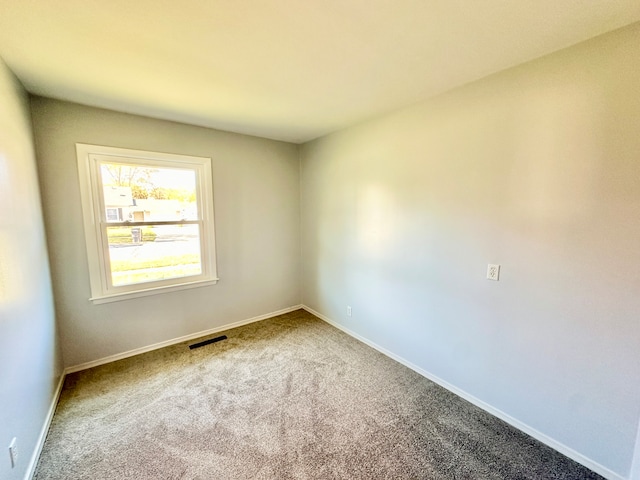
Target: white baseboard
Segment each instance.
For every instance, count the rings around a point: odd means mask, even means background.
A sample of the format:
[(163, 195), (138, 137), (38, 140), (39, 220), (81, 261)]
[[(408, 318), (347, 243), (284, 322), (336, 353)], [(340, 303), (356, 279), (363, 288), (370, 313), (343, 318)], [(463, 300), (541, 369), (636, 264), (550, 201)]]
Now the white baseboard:
[(31, 480), (35, 472), (36, 466), (45, 442), (58, 402), (64, 383), (65, 378), (66, 376), (64, 372), (61, 374), (53, 396), (39, 436), (34, 450), (31, 456), (24, 478), (26, 480)]
[(302, 304), (303, 309), (358, 340), (407, 367), (426, 378), (448, 390), (532, 437), (604, 477), (609, 480), (626, 480), (625, 478), (563, 444), (477, 398), (399, 356), (354, 332), (307, 306)]
[(65, 379), (67, 374), (90, 368), (158, 349), (171, 345), (198, 338), (252, 323), (301, 309), (303, 305), (296, 305), (277, 311), (228, 324), (192, 334), (184, 336), (114, 355), (102, 358), (97, 360), (66, 368), (61, 375), (40, 433), (36, 446), (31, 457), (30, 462), (25, 474), (24, 480), (32, 480), (41, 453), (61, 394)]
[(168, 346), (198, 338), (242, 326), (294, 311), (303, 308), (302, 305), (296, 305), (284, 309), (217, 327), (157, 343), (95, 360), (66, 368), (64, 372), (66, 374), (72, 373), (98, 366), (158, 349)]

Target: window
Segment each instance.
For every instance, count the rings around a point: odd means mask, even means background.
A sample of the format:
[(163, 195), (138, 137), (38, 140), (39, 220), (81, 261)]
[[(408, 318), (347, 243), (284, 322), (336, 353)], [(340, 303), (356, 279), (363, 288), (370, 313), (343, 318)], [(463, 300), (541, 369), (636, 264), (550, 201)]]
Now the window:
[(211, 159), (83, 144), (76, 144), (85, 234), (90, 273), (91, 301), (100, 303), (217, 283), (215, 252)]
[(118, 221), (122, 221), (121, 214), (121, 209), (113, 208), (108, 208), (107, 206), (106, 211), (106, 217), (108, 222)]

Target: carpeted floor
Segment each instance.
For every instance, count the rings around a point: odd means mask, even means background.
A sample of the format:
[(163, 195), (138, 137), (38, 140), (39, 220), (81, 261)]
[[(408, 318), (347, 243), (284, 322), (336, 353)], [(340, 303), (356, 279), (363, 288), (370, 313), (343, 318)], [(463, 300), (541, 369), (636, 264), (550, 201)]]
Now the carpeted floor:
[(225, 332), (229, 339), (193, 350), (181, 344), (69, 375), (37, 468), (36, 479), (225, 479), (599, 479), (599, 476), (302, 310)]

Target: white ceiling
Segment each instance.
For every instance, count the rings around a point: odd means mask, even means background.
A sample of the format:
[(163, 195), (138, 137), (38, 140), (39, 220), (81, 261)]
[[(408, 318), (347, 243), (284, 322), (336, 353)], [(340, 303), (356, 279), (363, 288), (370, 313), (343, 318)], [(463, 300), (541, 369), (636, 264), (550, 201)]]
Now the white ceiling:
[(0, 55), (31, 93), (106, 108), (299, 143), (392, 110), (434, 96), (451, 88), (640, 20), (640, 0), (135, 0), (0, 0)]

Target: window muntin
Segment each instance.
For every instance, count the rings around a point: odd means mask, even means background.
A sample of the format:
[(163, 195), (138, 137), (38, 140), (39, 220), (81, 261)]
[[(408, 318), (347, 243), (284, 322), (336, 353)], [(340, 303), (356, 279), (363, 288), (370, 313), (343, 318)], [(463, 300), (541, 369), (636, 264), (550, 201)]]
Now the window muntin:
[(162, 291), (216, 283), (216, 275), (210, 159), (89, 145), (77, 144), (86, 240), (90, 269), (92, 300), (97, 303), (125, 297), (145, 295)]

